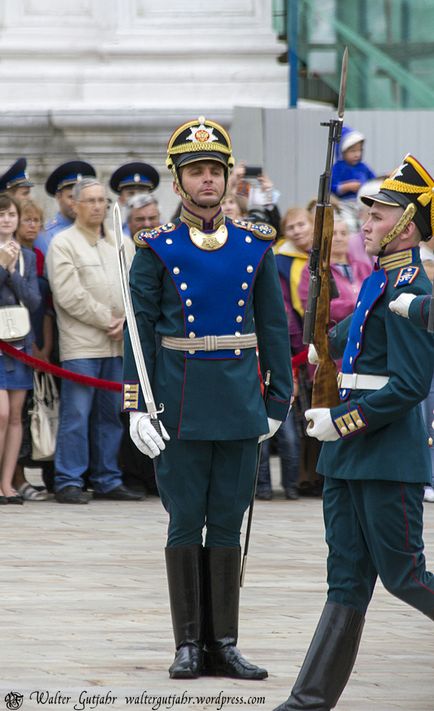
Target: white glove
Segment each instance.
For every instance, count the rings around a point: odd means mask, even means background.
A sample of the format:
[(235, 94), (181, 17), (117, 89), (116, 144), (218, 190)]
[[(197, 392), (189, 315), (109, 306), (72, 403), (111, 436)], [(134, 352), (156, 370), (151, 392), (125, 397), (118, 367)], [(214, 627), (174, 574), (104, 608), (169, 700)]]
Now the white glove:
[(308, 351), (308, 362), (313, 365), (315, 365), (319, 363), (319, 361), (318, 354), (314, 345), (313, 344), (309, 344)]
[(394, 300), (389, 303), (389, 308), (392, 312), (397, 314), (405, 318), (409, 318), (409, 310), (411, 302), (417, 297), (413, 294), (403, 292)]
[(335, 441), (339, 439), (339, 435), (333, 424), (330, 413), (330, 409), (326, 408), (313, 408), (305, 411), (305, 417), (309, 423), (307, 429), (307, 436), (314, 437), (321, 441)]
[(261, 435), (258, 439), (258, 443), (260, 443), (272, 437), (277, 431), (281, 425), (283, 421), (272, 419), (273, 418), (268, 418), (268, 422), (269, 432), (266, 434)]
[(151, 423), (149, 415), (145, 413), (135, 411), (130, 413), (130, 425), (129, 429), (131, 438), (137, 448), (144, 454), (152, 459), (160, 454), (165, 448), (164, 440), (168, 441), (170, 438), (162, 423), (160, 423), (162, 438)]

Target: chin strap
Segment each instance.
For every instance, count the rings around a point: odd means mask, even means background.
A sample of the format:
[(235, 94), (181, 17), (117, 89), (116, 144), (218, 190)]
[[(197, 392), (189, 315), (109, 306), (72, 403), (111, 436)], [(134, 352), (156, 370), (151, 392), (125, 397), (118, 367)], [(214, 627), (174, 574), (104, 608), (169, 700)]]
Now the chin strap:
[(395, 239), (406, 228), (408, 224), (412, 221), (417, 209), (415, 203), (409, 203), (404, 212), (399, 219), (395, 225), (390, 231), (382, 240), (380, 244), (380, 251), (378, 255), (381, 258), (384, 254), (385, 247)]

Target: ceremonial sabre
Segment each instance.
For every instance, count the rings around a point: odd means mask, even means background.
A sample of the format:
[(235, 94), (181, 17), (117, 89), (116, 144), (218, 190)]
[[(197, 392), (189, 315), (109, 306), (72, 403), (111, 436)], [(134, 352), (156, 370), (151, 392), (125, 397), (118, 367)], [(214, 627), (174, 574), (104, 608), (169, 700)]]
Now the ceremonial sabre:
[[(249, 510), (246, 532), (244, 548), (241, 565), (240, 580), (240, 587), (243, 587), (246, 569), (247, 560), (250, 538), (254, 505), (260, 465), (261, 460), (262, 442), (261, 442), (258, 447), (256, 468), (254, 481), (253, 492)], [(271, 373), (268, 369), (265, 374), (264, 385), (263, 399), (266, 404), (271, 377)]]
[(125, 247), (120, 208), (116, 202), (113, 211), (113, 217), (117, 251), (119, 272), (124, 306), (126, 318), (134, 359), (136, 366), (140, 385), (145, 402), (146, 410), (150, 417), (151, 423), (161, 437), (161, 429), (158, 414), (164, 411), (164, 407), (161, 403), (158, 410), (155, 403), (148, 375), (142, 350), (129, 287), (128, 269), (125, 252)]

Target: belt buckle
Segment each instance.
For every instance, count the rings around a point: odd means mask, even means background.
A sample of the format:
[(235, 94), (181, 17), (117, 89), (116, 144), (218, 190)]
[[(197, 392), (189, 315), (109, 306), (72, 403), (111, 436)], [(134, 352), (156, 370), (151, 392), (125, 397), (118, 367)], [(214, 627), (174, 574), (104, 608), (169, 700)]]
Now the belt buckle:
[(358, 375), (357, 373), (352, 373), (351, 376), (351, 382), (350, 389), (354, 390), (357, 389), (357, 385)]
[(218, 349), (218, 345), (217, 336), (213, 335), (206, 335), (208, 336), (204, 336), (204, 350), (207, 351), (215, 351)]

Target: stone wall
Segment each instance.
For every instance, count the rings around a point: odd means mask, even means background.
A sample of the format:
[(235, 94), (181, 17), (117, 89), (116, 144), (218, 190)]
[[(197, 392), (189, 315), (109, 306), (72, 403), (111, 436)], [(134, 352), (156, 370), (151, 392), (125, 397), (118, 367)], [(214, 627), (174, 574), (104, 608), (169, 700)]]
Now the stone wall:
[(3, 0), (0, 4), (0, 85), (2, 92), (0, 119), (0, 171), (4, 171), (19, 155), (27, 156), (29, 173), (36, 183), (35, 196), (44, 203), (48, 214), (53, 211), (53, 202), (46, 198), (43, 188), (45, 177), (59, 162), (78, 157), (94, 163), (100, 177), (105, 180), (117, 166), (130, 160), (141, 159), (153, 163), (164, 175), (159, 193), (166, 218), (175, 205), (164, 163), (165, 147), (170, 130), (183, 121), (200, 114), (211, 116), (229, 126), (235, 106), (283, 107), (287, 105), (287, 68), (277, 63), (276, 57), (282, 50), (272, 31), (271, 0), (191, 0), (187, 3), (170, 0)]

